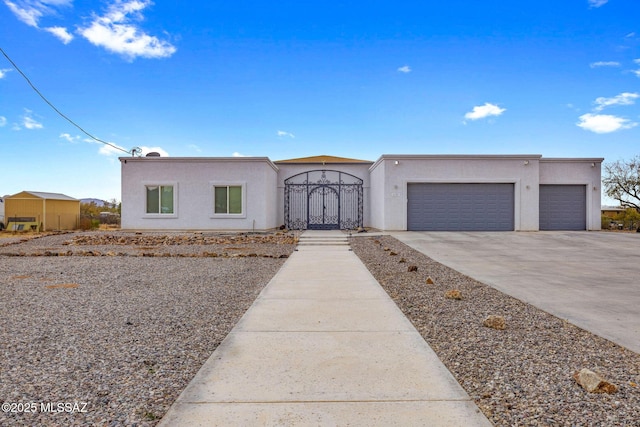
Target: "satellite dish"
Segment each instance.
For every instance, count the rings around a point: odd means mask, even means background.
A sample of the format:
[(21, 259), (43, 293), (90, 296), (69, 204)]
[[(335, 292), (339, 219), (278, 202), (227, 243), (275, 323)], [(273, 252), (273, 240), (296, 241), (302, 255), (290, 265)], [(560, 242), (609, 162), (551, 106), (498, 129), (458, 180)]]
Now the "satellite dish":
[(157, 152), (151, 152), (147, 153), (145, 157), (161, 157), (161, 154)]

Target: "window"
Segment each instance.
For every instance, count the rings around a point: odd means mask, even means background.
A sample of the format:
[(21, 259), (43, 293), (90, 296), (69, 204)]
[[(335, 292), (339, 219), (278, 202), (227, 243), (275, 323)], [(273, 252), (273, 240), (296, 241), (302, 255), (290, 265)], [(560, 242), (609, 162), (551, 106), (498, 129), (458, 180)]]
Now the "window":
[(243, 214), (242, 199), (242, 186), (238, 185), (223, 185), (225, 186), (216, 185), (214, 188), (214, 214)]
[(154, 186), (148, 185), (146, 188), (146, 214), (174, 214), (174, 187), (171, 185), (158, 185)]

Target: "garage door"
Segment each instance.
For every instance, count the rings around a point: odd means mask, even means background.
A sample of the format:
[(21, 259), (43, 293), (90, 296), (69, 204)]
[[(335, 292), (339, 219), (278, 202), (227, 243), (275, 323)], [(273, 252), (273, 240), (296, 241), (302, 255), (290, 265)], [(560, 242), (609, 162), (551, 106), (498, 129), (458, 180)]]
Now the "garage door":
[(539, 198), (539, 207), (540, 211), (539, 220), (539, 226), (540, 230), (586, 230), (586, 186), (582, 185), (540, 185)]
[(514, 231), (514, 185), (507, 183), (410, 183), (407, 190), (408, 194), (407, 225), (407, 230), (440, 231)]

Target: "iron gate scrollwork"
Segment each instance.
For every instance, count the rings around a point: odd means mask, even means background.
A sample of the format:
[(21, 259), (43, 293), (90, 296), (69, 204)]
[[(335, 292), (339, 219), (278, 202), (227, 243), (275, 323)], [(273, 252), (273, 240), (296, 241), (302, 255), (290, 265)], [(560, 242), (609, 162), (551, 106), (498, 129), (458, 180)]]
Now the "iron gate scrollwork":
[(331, 170), (315, 170), (295, 175), (285, 180), (285, 226), (289, 229), (355, 229), (363, 226), (363, 180), (348, 173)]

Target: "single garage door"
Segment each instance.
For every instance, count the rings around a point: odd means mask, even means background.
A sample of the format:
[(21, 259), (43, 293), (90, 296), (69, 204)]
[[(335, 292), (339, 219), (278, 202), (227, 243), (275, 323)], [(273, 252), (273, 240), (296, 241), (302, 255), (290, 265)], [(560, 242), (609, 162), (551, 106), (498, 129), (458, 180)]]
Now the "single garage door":
[(417, 231), (514, 231), (514, 184), (507, 183), (408, 183), (408, 190), (407, 229)]
[(540, 185), (539, 194), (539, 226), (540, 230), (586, 230), (586, 185)]

